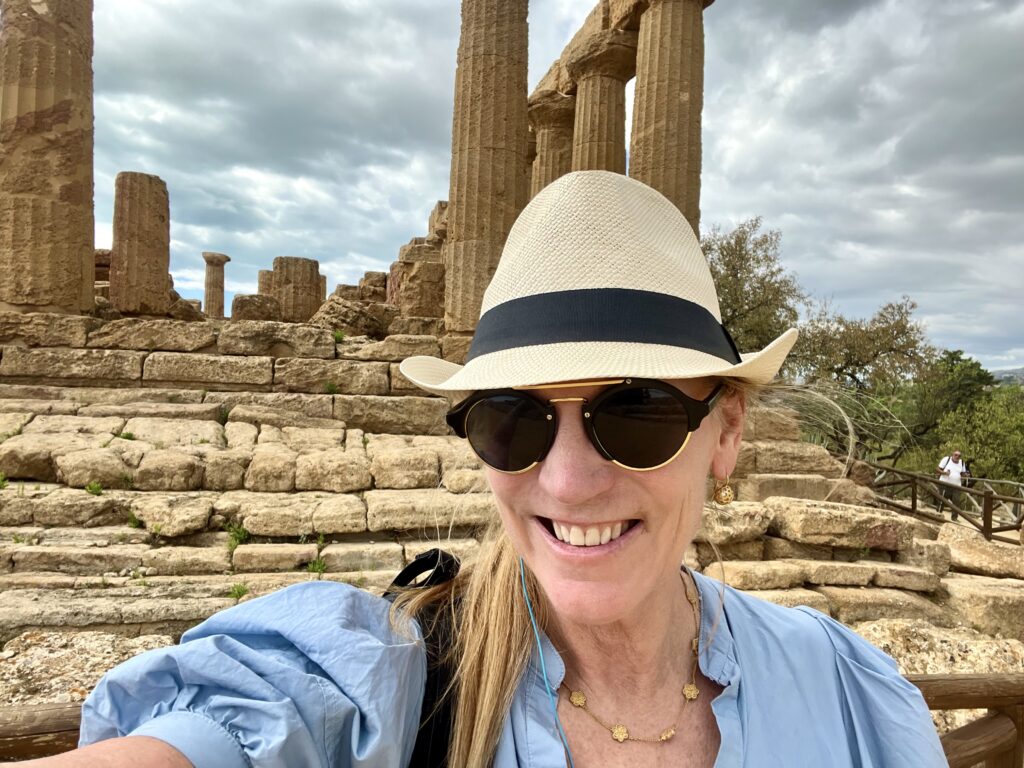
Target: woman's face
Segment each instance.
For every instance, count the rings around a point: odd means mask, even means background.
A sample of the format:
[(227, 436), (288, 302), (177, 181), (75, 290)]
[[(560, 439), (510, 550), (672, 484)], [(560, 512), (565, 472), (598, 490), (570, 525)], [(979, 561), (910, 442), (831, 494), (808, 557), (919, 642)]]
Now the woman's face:
[[(603, 458), (592, 446), (583, 428), (580, 402), (557, 402), (558, 433), (547, 457), (535, 468), (518, 476), (487, 469), (505, 529), (531, 572), (536, 576), (557, 617), (572, 623), (599, 626), (631, 618), (661, 588), (677, 585), (680, 563), (699, 526), (709, 472), (723, 478), (733, 471), (742, 431), (743, 408), (738, 400), (727, 396), (718, 403), (725, 419), (711, 415), (704, 420), (680, 455), (666, 466), (647, 472), (628, 471)], [(531, 392), (541, 399), (576, 397), (593, 398), (603, 387), (536, 389)], [(704, 399), (714, 387), (711, 380), (684, 380), (671, 383), (693, 398)], [(609, 535), (620, 535), (597, 547), (570, 543)], [(570, 542), (557, 538), (554, 526), (570, 532)]]

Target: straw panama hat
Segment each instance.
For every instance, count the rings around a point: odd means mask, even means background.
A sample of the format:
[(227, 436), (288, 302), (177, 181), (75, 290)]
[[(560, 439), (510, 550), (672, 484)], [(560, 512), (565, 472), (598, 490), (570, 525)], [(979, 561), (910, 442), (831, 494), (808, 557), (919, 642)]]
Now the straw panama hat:
[(562, 176), (538, 193), (521, 213), (511, 229), (497, 269), (483, 297), (480, 319), (464, 366), (433, 357), (413, 356), (400, 363), (401, 373), (420, 388), (458, 401), (475, 391), (630, 376), (666, 380), (714, 376), (765, 384), (773, 379), (796, 340), (797, 329), (789, 329), (761, 351), (740, 354), (721, 321), (720, 307), (710, 271), (692, 228), (677, 207), (653, 188), (623, 175), (605, 171), (579, 171)]

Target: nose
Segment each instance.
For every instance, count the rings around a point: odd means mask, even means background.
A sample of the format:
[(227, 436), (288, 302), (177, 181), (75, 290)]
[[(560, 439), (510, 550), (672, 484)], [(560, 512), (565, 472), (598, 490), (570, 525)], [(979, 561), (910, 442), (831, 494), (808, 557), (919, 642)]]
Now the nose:
[(616, 466), (601, 456), (589, 439), (583, 425), (582, 409), (584, 402), (561, 402), (556, 404), (558, 426), (555, 439), (547, 455), (538, 467), (540, 487), (555, 501), (568, 507), (583, 505), (608, 491), (614, 480)]

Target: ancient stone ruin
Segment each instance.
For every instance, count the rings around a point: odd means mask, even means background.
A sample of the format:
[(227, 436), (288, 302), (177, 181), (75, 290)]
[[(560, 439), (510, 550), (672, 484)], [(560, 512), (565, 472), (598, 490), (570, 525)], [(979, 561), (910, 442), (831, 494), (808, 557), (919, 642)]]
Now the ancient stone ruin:
[[(118, 175), (113, 249), (94, 250), (91, 193), (91, 2), (52, 3), (0, 1), (0, 393), (0, 703), (80, 700), (106, 667), (147, 647), (163, 644), (220, 609), (305, 579), (335, 579), (379, 592), (404, 564), (439, 541), (460, 556), (473, 552), (482, 526), (497, 514), (478, 460), (444, 423), (448, 402), (416, 391), (397, 369), (402, 358), (419, 353), (463, 361), (487, 284), (512, 221), (531, 195), (573, 168), (623, 169), (667, 195), (698, 226), (704, 6), (699, 0), (601, 0), (531, 96), (526, 93), (526, 0), (464, 0), (456, 83), (450, 189), (430, 214), (425, 233), (401, 246), (391, 267), (330, 291), (315, 259), (281, 256), (259, 273), (257, 295), (235, 295), (228, 320), (223, 318), (226, 255), (207, 251), (204, 313), (174, 294), (169, 275), (168, 190), (159, 177), (134, 172)], [(736, 473), (738, 502), (724, 509), (710, 505), (687, 564), (771, 601), (815, 607), (852, 625), (898, 658), (907, 671), (1002, 671), (1024, 664), (1024, 565), (1018, 548), (988, 542), (957, 526), (922, 522), (874, 507), (871, 490), (855, 482), (823, 448), (802, 442), (796, 413), (775, 407), (752, 412)], [(625, 169), (624, 88), (636, 76), (630, 168)], [(61, 658), (59, 675), (45, 660)]]

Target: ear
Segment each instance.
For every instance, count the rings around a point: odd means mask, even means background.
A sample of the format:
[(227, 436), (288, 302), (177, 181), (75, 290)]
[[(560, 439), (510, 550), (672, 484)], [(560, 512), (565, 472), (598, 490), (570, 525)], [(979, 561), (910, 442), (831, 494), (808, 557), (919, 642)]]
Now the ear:
[(746, 401), (742, 395), (732, 394), (724, 398), (718, 407), (718, 417), (721, 426), (711, 462), (711, 471), (714, 478), (723, 480), (732, 474), (736, 465), (743, 435), (746, 412)]

